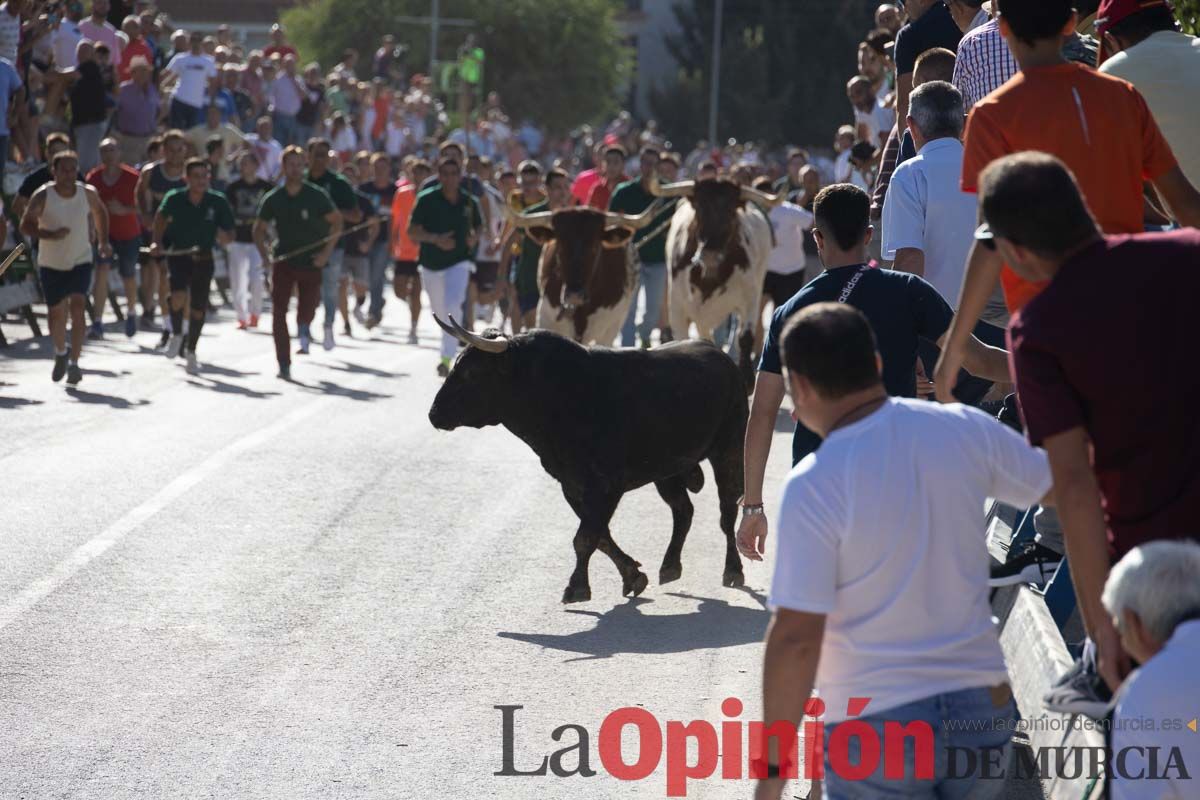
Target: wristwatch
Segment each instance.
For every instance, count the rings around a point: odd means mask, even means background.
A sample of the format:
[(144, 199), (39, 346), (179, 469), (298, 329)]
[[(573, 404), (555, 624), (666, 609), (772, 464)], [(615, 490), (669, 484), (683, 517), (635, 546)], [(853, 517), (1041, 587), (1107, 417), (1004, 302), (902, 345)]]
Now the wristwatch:
[(765, 516), (765, 511), (763, 503), (757, 504), (743, 504), (742, 506), (743, 516)]

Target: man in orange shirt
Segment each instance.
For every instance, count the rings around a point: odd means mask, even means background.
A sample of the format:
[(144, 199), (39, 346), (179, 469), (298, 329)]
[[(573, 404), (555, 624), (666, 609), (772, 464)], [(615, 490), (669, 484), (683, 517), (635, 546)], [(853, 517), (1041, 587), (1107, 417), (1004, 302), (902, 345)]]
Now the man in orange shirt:
[(397, 183), (397, 189), (393, 196), (391, 208), (391, 250), (394, 261), (394, 293), (397, 298), (408, 303), (411, 315), (411, 325), (408, 344), (418, 344), (417, 329), (421, 308), (421, 280), (418, 272), (419, 246), (408, 237), (407, 231), (412, 211), (421, 186), (433, 173), (429, 163), (420, 159), (414, 159), (405, 164), (405, 173)]
[(589, 193), (586, 205), (601, 210), (607, 210), (611, 196), (616, 187), (629, 179), (624, 173), (625, 163), (627, 159), (627, 154), (624, 148), (619, 145), (610, 145), (605, 149), (603, 161), (603, 174), (601, 180), (594, 184)]
[[(1044, 151), (1060, 158), (1076, 176), (1087, 203), (1105, 234), (1143, 232), (1143, 184), (1151, 181), (1177, 221), (1184, 226), (1200, 226), (1200, 195), (1185, 177), (1141, 95), (1131, 85), (1065, 59), (1061, 51), (1063, 39), (1075, 30), (1076, 17), (1071, 0), (998, 0), (1000, 30), (1021, 69), (1018, 74), (975, 106), (968, 120), (964, 144), (962, 190), (975, 193), (980, 173), (993, 161), (1005, 155), (1026, 150)], [(949, 402), (968, 338), (999, 278), (1010, 313), (1017, 311), (1045, 285), (1023, 280), (1005, 266), (997, 252), (975, 245), (970, 253), (959, 305), (934, 377), (939, 399)]]

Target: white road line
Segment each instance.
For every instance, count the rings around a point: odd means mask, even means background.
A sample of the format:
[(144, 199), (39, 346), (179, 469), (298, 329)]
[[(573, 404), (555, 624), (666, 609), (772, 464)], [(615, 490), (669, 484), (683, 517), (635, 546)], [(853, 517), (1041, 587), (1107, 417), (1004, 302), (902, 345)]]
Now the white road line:
[[(270, 425), (230, 443), (170, 482), (146, 501), (129, 511), (106, 529), (76, 549), (47, 575), (31, 584), (10, 601), (0, 607), (0, 631), (57, 589), (82, 569), (171, 503), (218, 470), (235, 457), (264, 443), (273, 437), (309, 417), (332, 400), (325, 396), (294, 410)], [(372, 381), (368, 379), (357, 383), (364, 385)], [(355, 384), (354, 389), (362, 388)]]

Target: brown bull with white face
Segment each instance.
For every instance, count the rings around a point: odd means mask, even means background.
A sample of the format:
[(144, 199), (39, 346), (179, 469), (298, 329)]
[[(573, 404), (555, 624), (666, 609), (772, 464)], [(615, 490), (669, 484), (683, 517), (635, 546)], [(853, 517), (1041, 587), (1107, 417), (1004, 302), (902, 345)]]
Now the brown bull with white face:
[(572, 208), (530, 215), (514, 215), (512, 221), (543, 248), (539, 264), (538, 284), (541, 297), (537, 308), (537, 326), (586, 344), (612, 345), (632, 301), (635, 275), (630, 243), (635, 230), (649, 223), (653, 216), (650, 211), (633, 217), (589, 208)]
[(724, 179), (712, 179), (651, 186), (651, 191), (661, 197), (683, 197), (673, 217), (667, 242), (669, 317), (672, 334), (680, 338), (689, 337), (691, 324), (695, 322), (699, 336), (712, 342), (715, 330), (734, 314), (738, 315), (738, 360), (749, 391), (753, 384), (755, 328), (771, 245), (770, 225), (763, 210), (782, 202), (783, 195), (772, 196)]

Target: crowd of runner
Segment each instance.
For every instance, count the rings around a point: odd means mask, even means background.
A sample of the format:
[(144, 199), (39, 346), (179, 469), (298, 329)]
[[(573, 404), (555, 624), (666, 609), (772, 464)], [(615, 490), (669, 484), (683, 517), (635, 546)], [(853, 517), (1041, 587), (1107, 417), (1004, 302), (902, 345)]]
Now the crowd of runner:
[[(1166, 2), (1030, 0), (919, 0), (881, 5), (856, 51), (858, 72), (846, 81), (847, 123), (833, 132), (833, 154), (703, 142), (678, 153), (663, 130), (623, 112), (606, 125), (551, 138), (532, 120), (511, 120), (493, 92), (457, 127), (428, 75), (410, 72), (395, 38), (385, 35), (370, 59), (348, 50), (333, 67), (303, 62), (278, 24), (263, 50), (246, 50), (224, 26), (213, 33), (177, 30), (152, 9), (110, 23), (108, 0), (55, 4), (10, 0), (0, 6), (0, 88), (11, 102), (1, 130), (18, 233), (33, 245), (54, 348), (53, 380), (78, 384), (84, 339), (104, 337), (111, 273), (124, 291), (124, 335), (156, 335), (161, 352), (195, 370), (214, 276), (223, 264), (239, 328), (258, 327), (269, 297), (278, 374), (290, 379), (292, 357), (378, 327), (389, 294), (409, 307), (409, 343), (416, 343), (423, 294), (438, 314), (522, 332), (535, 324), (539, 246), (507, 216), (584, 205), (636, 215), (651, 205), (650, 183), (720, 177), (787, 197), (768, 211), (774, 232), (763, 302), (771, 305), (747, 437), (742, 552), (758, 558), (767, 535), (762, 480), (780, 405), (790, 387), (799, 417), (782, 524), (819, 532), (818, 542), (781, 536), (773, 601), (781, 608), (820, 615), (828, 653), (804, 667), (830, 697), (873, 696), (876, 710), (928, 715), (930, 693), (986, 718), (1014, 715), (1011, 697), (995, 689), (1005, 675), (985, 604), (963, 613), (944, 593), (978, 594), (971, 554), (939, 545), (959, 511), (968, 530), (984, 496), (1037, 507), (1036, 534), (991, 571), (990, 585), (1048, 581), (1068, 553), (1088, 641), (1079, 662), (1047, 699), (1047, 709), (1102, 714), (1133, 660), (1156, 662), (1163, 682), (1127, 684), (1117, 713), (1131, 716), (1200, 689), (1183, 665), (1200, 653), (1200, 600), (1177, 571), (1196, 562), (1195, 545), (1160, 543), (1194, 536), (1200, 497), (1197, 430), (1186, 316), (1200, 270), (1200, 149), (1200, 43), (1181, 32)], [(632, 305), (619, 344), (650, 347), (663, 325), (666, 229), (655, 225), (636, 239), (641, 302)], [(884, 395), (960, 400), (998, 415), (1049, 453), (1040, 460), (970, 414), (945, 421), (891, 404)], [(873, 544), (847, 557), (837, 544), (857, 532), (869, 543), (884, 533), (910, 538), (926, 582), (871, 560)], [(907, 478), (851, 488), (853, 436)], [(865, 422), (886, 417), (937, 465), (924, 464)], [(898, 512), (869, 528), (842, 526), (866, 499)], [(773, 677), (768, 644), (767, 697), (781, 717), (799, 714)], [(913, 666), (939, 647), (956, 662), (949, 680), (941, 663)], [(874, 576), (878, 591), (848, 597), (853, 576)], [(447, 375), (457, 345), (445, 337), (437, 370)], [(914, 505), (947, 511), (942, 520), (906, 516)], [(1140, 797), (1138, 785), (1115, 780), (1113, 796)], [(800, 618), (788, 646), (814, 635)], [(879, 674), (908, 676), (881, 689)], [(295, 339), (286, 317), (296, 297)], [(1171, 585), (1170, 598), (1146, 586)]]

